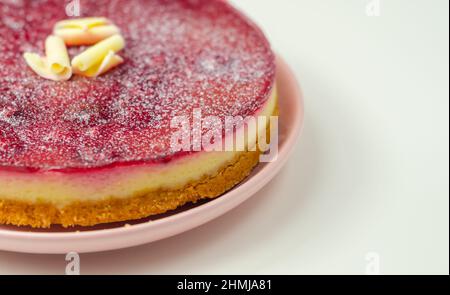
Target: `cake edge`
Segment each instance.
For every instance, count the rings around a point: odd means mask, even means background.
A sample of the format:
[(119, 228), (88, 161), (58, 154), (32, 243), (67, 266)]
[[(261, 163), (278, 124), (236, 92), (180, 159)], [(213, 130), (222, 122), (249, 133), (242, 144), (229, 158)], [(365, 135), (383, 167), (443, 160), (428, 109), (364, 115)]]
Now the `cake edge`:
[(75, 202), (61, 209), (50, 203), (41, 202), (35, 203), (13, 200), (0, 200), (0, 224), (20, 226), (30, 226), (34, 228), (48, 228), (52, 225), (60, 225), (64, 227), (83, 226), (93, 226), (99, 224), (139, 219), (168, 212), (190, 202), (195, 203), (200, 200), (216, 198), (244, 180), (258, 164), (260, 152), (243, 152), (243, 154), (236, 156), (232, 163), (226, 164), (215, 176), (206, 176), (199, 180), (193, 181), (181, 189), (175, 190), (161, 190), (125, 198), (111, 198), (103, 200)]
[[(127, 198), (110, 198), (102, 200), (86, 201), (78, 201), (61, 208), (51, 203), (41, 202), (36, 203), (16, 200), (0, 200), (0, 225), (29, 226), (33, 228), (49, 228), (53, 225), (60, 225), (66, 228), (77, 226), (91, 226), (108, 223), (140, 219), (174, 210), (189, 203), (195, 203), (204, 199), (214, 199), (233, 188), (247, 178), (259, 163), (261, 152), (257, 151), (238, 152), (233, 160), (224, 165), (215, 175), (207, 175), (198, 180), (192, 181), (180, 189), (170, 190), (158, 190), (134, 195)], [(279, 112), (278, 105), (272, 115), (277, 116)], [(270, 138), (270, 128), (267, 128), (267, 138)]]

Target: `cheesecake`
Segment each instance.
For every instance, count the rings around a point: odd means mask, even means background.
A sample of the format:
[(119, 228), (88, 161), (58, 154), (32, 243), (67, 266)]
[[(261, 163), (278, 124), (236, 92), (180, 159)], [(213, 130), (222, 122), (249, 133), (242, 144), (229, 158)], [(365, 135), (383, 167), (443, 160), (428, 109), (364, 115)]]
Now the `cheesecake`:
[[(269, 118), (277, 114), (277, 95), (275, 81), (275, 56), (266, 37), (252, 21), (225, 1), (217, 0), (117, 0), (80, 0), (80, 16), (67, 16), (66, 1), (50, 0), (34, 1), (0, 0), (0, 224), (46, 228), (56, 224), (66, 227), (83, 226), (138, 219), (167, 212), (191, 202), (218, 197), (244, 180), (259, 163), (262, 151), (257, 143), (268, 139), (267, 120), (257, 120), (256, 133), (248, 132), (247, 118)], [(65, 62), (66, 75), (61, 79), (50, 79), (32, 69), (23, 57), (28, 51), (45, 56), (46, 41), (49, 35), (58, 33), (67, 45), (67, 54), (72, 61), (94, 46), (99, 46), (103, 37), (71, 39), (59, 31), (61, 22), (94, 18), (106, 20), (111, 33), (103, 38), (123, 38), (123, 46), (108, 55), (118, 61), (106, 71), (91, 71), (89, 76), (78, 69)], [(238, 133), (246, 133), (244, 149), (223, 149), (225, 141), (234, 143)], [(221, 128), (210, 137), (211, 126), (224, 127), (227, 118), (240, 118), (232, 129)], [(175, 143), (174, 134), (186, 135)], [(83, 44), (88, 39), (94, 44)]]

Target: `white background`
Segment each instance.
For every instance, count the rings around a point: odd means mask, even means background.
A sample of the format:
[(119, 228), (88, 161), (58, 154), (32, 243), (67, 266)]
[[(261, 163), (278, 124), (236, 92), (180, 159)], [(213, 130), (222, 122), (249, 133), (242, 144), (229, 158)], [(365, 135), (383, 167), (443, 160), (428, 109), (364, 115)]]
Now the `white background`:
[[(148, 245), (114, 252), (81, 255), (81, 273), (86, 274), (365, 274), (368, 252), (379, 253), (381, 274), (449, 274), (449, 85), (448, 0), (381, 0), (381, 15), (373, 18), (366, 15), (367, 0), (235, 0), (234, 2), (263, 27), (277, 52), (283, 56), (293, 68), (304, 90), (306, 106), (305, 130), (290, 163), (265, 189), (237, 209), (206, 225), (178, 236)], [(0, 251), (0, 273), (65, 273), (65, 256), (12, 254)]]

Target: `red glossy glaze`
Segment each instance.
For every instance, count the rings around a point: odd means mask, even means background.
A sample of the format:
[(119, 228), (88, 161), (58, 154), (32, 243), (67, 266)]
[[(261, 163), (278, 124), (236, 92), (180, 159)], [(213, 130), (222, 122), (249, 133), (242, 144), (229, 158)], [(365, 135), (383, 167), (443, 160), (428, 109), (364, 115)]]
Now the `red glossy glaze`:
[[(0, 166), (5, 169), (46, 170), (60, 170), (89, 169), (146, 162), (165, 162), (184, 154), (170, 152), (170, 122), (173, 116), (182, 115), (192, 117), (193, 108), (201, 108), (203, 116), (253, 115), (264, 106), (274, 83), (275, 69), (274, 56), (266, 39), (258, 28), (228, 4), (218, 0), (115, 0), (81, 0), (82, 16), (106, 16), (120, 27), (127, 42), (126, 49), (119, 54), (125, 58), (124, 64), (103, 76), (94, 79), (75, 77), (66, 82), (52, 82), (39, 77), (27, 67), (22, 57), (25, 50), (43, 54), (44, 42), (55, 22), (66, 18), (65, 7), (67, 1), (49, 0), (32, 1), (22, 0), (0, 0)], [(84, 48), (70, 48), (72, 56)]]

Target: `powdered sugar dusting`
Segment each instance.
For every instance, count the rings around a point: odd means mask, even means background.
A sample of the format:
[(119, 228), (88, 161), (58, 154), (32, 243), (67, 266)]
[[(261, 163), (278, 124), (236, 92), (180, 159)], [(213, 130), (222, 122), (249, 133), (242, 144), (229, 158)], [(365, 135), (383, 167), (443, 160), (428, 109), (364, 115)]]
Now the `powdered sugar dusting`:
[[(127, 43), (126, 49), (120, 53), (126, 59), (124, 64), (103, 76), (94, 79), (75, 77), (67, 82), (56, 82), (44, 80), (33, 73), (26, 65), (21, 56), (26, 51), (43, 53), (43, 42), (56, 22), (65, 18), (65, 1), (51, 0), (21, 1), (0, 1), (0, 127), (0, 166), (47, 169), (84, 168), (101, 167), (116, 163), (124, 163), (140, 161), (166, 161), (174, 156), (170, 151), (170, 122), (173, 116), (191, 116), (194, 108), (201, 108), (203, 116), (243, 116), (252, 115), (261, 108), (267, 99), (274, 81), (274, 57), (269, 45), (260, 31), (227, 4), (218, 0), (81, 0), (83, 16), (107, 16), (121, 28)], [(73, 56), (84, 48), (73, 48), (69, 52)]]

